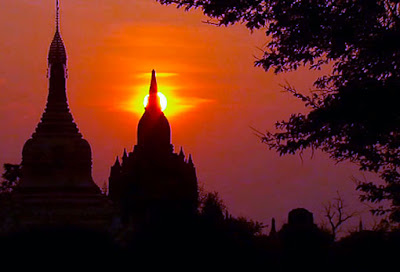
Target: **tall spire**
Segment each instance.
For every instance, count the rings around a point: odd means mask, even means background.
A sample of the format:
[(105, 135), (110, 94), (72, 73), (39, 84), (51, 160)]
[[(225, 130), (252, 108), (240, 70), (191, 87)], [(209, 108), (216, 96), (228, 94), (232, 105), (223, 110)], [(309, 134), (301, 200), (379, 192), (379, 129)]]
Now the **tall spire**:
[(22, 160), (24, 178), (22, 187), (30, 188), (34, 188), (38, 186), (57, 188), (53, 190), (61, 190), (66, 187), (78, 190), (86, 190), (99, 192), (99, 188), (93, 181), (91, 174), (92, 161), (90, 144), (82, 137), (70, 111), (67, 100), (66, 83), (66, 53), (59, 29), (59, 1), (55, 1), (56, 8), (55, 19), (55, 33), (49, 49), (48, 58), (49, 81), (47, 103), (41, 119), (30, 139), (24, 144)]
[(149, 101), (147, 106), (146, 109), (147, 110), (154, 112), (161, 112), (161, 108), (160, 99), (157, 93), (158, 93), (158, 89), (157, 84), (155, 71), (153, 68), (152, 73), (151, 82), (150, 86), (149, 95)]
[(60, 63), (66, 66), (66, 57), (67, 59), (65, 47), (62, 40), (60, 33), (59, 26), (59, 20), (60, 22), (59, 15), (59, 2), (60, 1), (56, 0), (56, 20), (55, 18), (56, 27), (55, 34), (49, 49), (48, 62), (49, 65), (52, 65), (56, 63)]
[(56, 5), (55, 24), (55, 33), (49, 49), (48, 57), (49, 73), (48, 75), (49, 79), (49, 90), (46, 107), (41, 120), (36, 130), (35, 134), (46, 135), (67, 135), (80, 138), (81, 136), (77, 127), (69, 110), (69, 107), (67, 102), (66, 85), (67, 74), (66, 76), (67, 55), (64, 44), (61, 37), (59, 29), (59, 1), (56, 0), (55, 5)]
[(275, 238), (277, 234), (276, 227), (275, 218), (272, 218), (271, 222), (271, 226), (270, 235), (269, 233), (270, 238)]
[(56, 0), (56, 32), (60, 31), (59, 30), (59, 0)]
[(160, 99), (158, 95), (156, 76), (155, 70), (152, 70), (151, 82), (149, 92), (148, 102), (143, 115), (139, 122), (138, 126), (137, 135), (137, 146), (143, 149), (152, 150), (151, 152), (156, 151), (162, 150), (162, 152), (172, 152), (173, 148), (171, 144), (171, 132), (169, 123), (167, 119), (161, 109)]
[(152, 73), (150, 88), (150, 94), (154, 93), (157, 94), (158, 90), (156, 78), (155, 71), (153, 68)]

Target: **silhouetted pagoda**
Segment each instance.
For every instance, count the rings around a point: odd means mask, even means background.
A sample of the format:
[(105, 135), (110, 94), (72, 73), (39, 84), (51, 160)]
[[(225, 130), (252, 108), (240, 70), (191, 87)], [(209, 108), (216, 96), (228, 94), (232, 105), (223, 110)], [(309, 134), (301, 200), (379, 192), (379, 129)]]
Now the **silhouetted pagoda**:
[(134, 147), (133, 151), (128, 154), (124, 151), (121, 163), (117, 157), (115, 164), (111, 168), (111, 172), (109, 180), (109, 197), (120, 207), (124, 219), (139, 225), (153, 225), (162, 224), (171, 220), (184, 220), (194, 215), (197, 209), (198, 191), (196, 172), (191, 155), (186, 160), (182, 148), (179, 154), (174, 153), (171, 141), (171, 132), (169, 122), (162, 111), (158, 94), (155, 72), (153, 69), (149, 94), (149, 101), (139, 122), (137, 133), (137, 143)]
[(73, 120), (67, 101), (66, 88), (67, 68), (67, 54), (59, 31), (59, 8), (57, 0), (56, 25), (55, 34), (50, 46), (48, 57), (48, 67), (49, 89), (46, 108), (35, 131), (25, 144), (22, 153), (22, 174), (20, 182), (14, 192), (14, 196), (19, 209), (19, 219), (22, 225), (65, 225), (94, 226), (107, 225), (110, 213), (110, 209), (107, 198), (102, 194), (99, 188), (92, 179), (92, 163), (91, 148), (89, 144), (82, 136)]

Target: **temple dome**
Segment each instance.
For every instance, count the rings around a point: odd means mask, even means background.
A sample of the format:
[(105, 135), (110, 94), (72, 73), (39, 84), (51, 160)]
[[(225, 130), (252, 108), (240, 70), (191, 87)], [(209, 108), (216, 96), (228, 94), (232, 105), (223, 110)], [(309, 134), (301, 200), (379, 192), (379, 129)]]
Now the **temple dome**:
[(32, 187), (39, 188), (58, 188), (61, 190), (68, 188), (75, 188), (75, 191), (83, 190), (84, 191), (97, 192), (98, 188), (94, 183), (91, 176), (91, 149), (89, 144), (85, 139), (79, 138), (72, 139), (54, 138), (46, 138), (38, 137), (29, 139), (25, 144), (22, 153), (23, 159), (22, 163), (23, 167), (23, 181), (20, 185), (19, 190)]
[(165, 115), (161, 112), (157, 113), (146, 111), (141, 118), (139, 122), (137, 131), (138, 141), (138, 145), (147, 149), (151, 149), (155, 148), (159, 149), (163, 147), (170, 147), (171, 143), (171, 132), (169, 123)]

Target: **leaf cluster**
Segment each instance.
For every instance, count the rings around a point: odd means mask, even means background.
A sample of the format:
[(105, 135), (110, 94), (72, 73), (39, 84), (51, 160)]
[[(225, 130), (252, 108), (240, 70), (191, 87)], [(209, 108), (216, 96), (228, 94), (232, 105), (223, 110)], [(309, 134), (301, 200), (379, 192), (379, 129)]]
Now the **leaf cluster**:
[(199, 214), (202, 219), (206, 222), (214, 227), (223, 231), (229, 233), (233, 236), (238, 237), (245, 237), (249, 238), (253, 237), (257, 235), (261, 235), (263, 230), (265, 227), (263, 223), (242, 217), (235, 217), (229, 214), (228, 210), (223, 201), (219, 196), (218, 192), (208, 192), (201, 195), (200, 200)]
[(5, 193), (10, 193), (14, 187), (18, 184), (21, 174), (21, 167), (22, 166), (14, 164), (6, 163), (3, 165), (4, 171), (2, 175), (2, 180), (0, 183), (0, 194)]
[(350, 161), (359, 165), (361, 170), (376, 172), (385, 181), (385, 185), (377, 185), (373, 182), (359, 182), (357, 189), (363, 192), (361, 200), (376, 202), (386, 199), (391, 200), (392, 206), (389, 210), (379, 209), (375, 213), (391, 212), (391, 220), (400, 222), (400, 134), (400, 108), (398, 104), (400, 100), (400, 1), (390, 0), (356, 0), (352, 1), (340, 0), (300, 0), (294, 1), (274, 0), (157, 0), (163, 4), (174, 4), (187, 10), (200, 9), (220, 26), (227, 26), (238, 23), (243, 24), (250, 30), (263, 29), (268, 37), (263, 56), (255, 61), (255, 65), (277, 73), (294, 71), (301, 67), (320, 70), (325, 64), (332, 70), (314, 81), (315, 89), (310, 96), (301, 94), (289, 85), (285, 89), (303, 101), (309, 110), (307, 114), (292, 114), (288, 119), (276, 123), (276, 132), (266, 132), (262, 137), (263, 142), (282, 155), (300, 153), (307, 148), (324, 150), (337, 162)]

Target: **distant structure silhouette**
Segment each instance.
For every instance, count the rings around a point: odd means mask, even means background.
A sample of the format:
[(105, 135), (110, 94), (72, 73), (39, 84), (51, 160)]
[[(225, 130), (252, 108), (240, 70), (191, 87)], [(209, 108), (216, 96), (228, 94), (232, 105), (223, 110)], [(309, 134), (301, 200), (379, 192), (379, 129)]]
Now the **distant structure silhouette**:
[(277, 238), (277, 234), (276, 225), (275, 218), (272, 218), (271, 223), (271, 227), (269, 235), (270, 238), (275, 238), (273, 239)]
[(153, 69), (149, 93), (149, 101), (144, 113), (139, 122), (137, 132), (137, 143), (128, 155), (125, 149), (120, 163), (118, 156), (115, 163), (111, 168), (109, 180), (109, 198), (120, 207), (123, 219), (138, 225), (153, 225), (179, 219), (184, 219), (194, 215), (197, 209), (198, 191), (196, 172), (191, 155), (186, 160), (182, 147), (179, 154), (174, 153), (171, 141), (171, 131), (169, 123), (161, 109), (160, 100), (157, 94), (156, 74)]
[(67, 69), (67, 56), (64, 44), (61, 37), (59, 27), (59, 8), (58, 1), (56, 1), (56, 28), (54, 37), (51, 43), (48, 55), (48, 67), (49, 89), (46, 108), (35, 131), (25, 144), (22, 153), (22, 174), (20, 182), (14, 191), (14, 196), (20, 208), (21, 223), (25, 225), (35, 225), (39, 224), (50, 225), (58, 225), (75, 224), (88, 226), (103, 224), (108, 216), (108, 201), (94, 182), (91, 175), (92, 167), (91, 148), (89, 144), (82, 136), (73, 120), (67, 101), (66, 89)]
[(284, 255), (283, 263), (289, 267), (296, 268), (302, 271), (307, 267), (309, 268), (310, 264), (306, 261), (309, 256), (313, 256), (315, 263), (324, 263), (327, 251), (330, 245), (333, 241), (332, 236), (328, 233), (321, 230), (314, 222), (312, 213), (304, 208), (297, 208), (290, 211), (288, 215), (288, 223), (283, 225), (281, 229), (278, 233), (281, 245), (283, 246), (283, 257)]
[(309, 229), (314, 227), (313, 216), (313, 214), (309, 211), (303, 208), (298, 208), (290, 211), (288, 215), (288, 225), (293, 228)]

